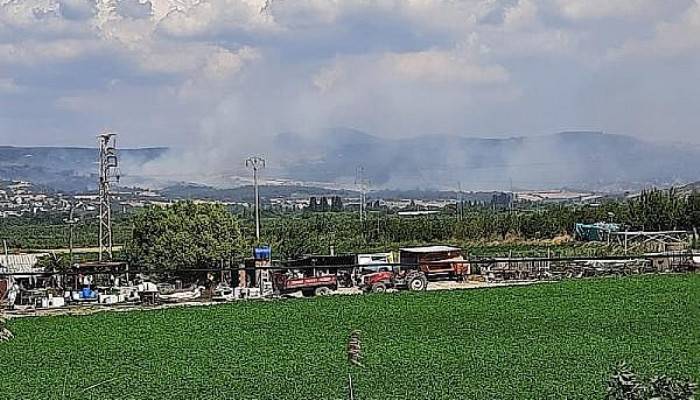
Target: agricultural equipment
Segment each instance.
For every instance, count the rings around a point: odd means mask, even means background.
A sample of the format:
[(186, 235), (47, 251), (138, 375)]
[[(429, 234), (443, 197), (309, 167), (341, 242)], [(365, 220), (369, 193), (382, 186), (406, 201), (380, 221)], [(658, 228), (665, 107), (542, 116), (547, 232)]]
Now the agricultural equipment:
[(306, 276), (297, 276), (287, 273), (273, 273), (273, 281), (275, 293), (279, 295), (288, 294), (301, 291), (304, 297), (329, 295), (338, 288), (338, 283), (336, 275)]
[(406, 265), (417, 265), (427, 278), (431, 279), (446, 278), (452, 280), (462, 280), (471, 273), (470, 264), (463, 256), (460, 248), (448, 246), (429, 246), (425, 247), (404, 248), (400, 249), (400, 263)]
[(415, 291), (426, 290), (428, 282), (426, 275), (421, 271), (411, 271), (397, 269), (397, 270), (376, 272), (358, 276), (358, 287), (366, 293), (384, 293), (387, 289), (408, 290)]

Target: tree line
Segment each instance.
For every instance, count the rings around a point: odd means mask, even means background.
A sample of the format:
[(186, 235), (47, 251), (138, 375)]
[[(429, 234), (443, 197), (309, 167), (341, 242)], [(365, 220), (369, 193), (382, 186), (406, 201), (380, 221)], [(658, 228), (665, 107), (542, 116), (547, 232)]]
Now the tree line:
[(162, 267), (196, 267), (216, 265), (223, 260), (239, 259), (250, 255), (250, 250), (254, 245), (266, 244), (272, 246), (276, 258), (293, 259), (306, 254), (327, 254), (332, 246), (339, 253), (391, 249), (403, 245), (437, 243), (462, 244), (475, 241), (496, 240), (542, 240), (564, 235), (572, 235), (575, 223), (615, 222), (634, 230), (693, 230), (700, 225), (700, 194), (681, 195), (673, 190), (665, 191), (653, 190), (623, 201), (609, 201), (596, 206), (584, 205), (552, 205), (519, 207), (513, 210), (496, 210), (491, 208), (475, 206), (458, 213), (454, 209), (431, 215), (414, 217), (404, 217), (385, 212), (372, 212), (361, 222), (355, 212), (321, 213), (309, 212), (278, 214), (263, 218), (260, 243), (255, 240), (254, 222), (249, 218), (241, 218), (220, 205), (206, 205), (184, 202), (168, 208), (149, 207), (134, 214), (131, 219), (133, 230), (125, 254), (132, 263)]

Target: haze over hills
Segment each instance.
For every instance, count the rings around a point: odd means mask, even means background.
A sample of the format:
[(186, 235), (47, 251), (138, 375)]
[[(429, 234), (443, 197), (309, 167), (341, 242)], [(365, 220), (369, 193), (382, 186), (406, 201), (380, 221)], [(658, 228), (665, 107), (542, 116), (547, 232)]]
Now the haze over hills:
[(294, 134), (278, 135), (276, 147), (291, 153), (305, 155), (285, 165), (289, 175), (299, 180), (332, 181), (353, 180), (355, 175), (355, 166), (362, 165), (367, 178), (375, 185), (402, 188), (456, 188), (460, 181), (462, 188), (484, 190), (497, 189), (506, 190), (512, 187), (524, 189), (543, 189), (567, 187), (594, 190), (636, 188), (652, 185), (668, 185), (696, 181), (700, 176), (700, 149), (645, 142), (628, 136), (607, 134), (599, 132), (566, 132), (546, 136), (488, 139), (441, 135), (433, 135), (402, 139), (384, 139), (348, 129), (338, 129), (318, 140), (310, 140)]
[[(464, 190), (489, 190), (570, 188), (603, 191), (632, 190), (651, 185), (666, 186), (694, 182), (700, 179), (700, 148), (686, 147), (645, 142), (628, 136), (607, 134), (599, 132), (567, 132), (544, 136), (489, 139), (441, 135), (429, 135), (399, 139), (387, 139), (351, 129), (337, 128), (315, 138), (288, 132), (277, 136), (267, 155), (269, 167), (265, 178), (312, 185), (343, 188), (354, 187), (357, 166), (362, 166), (365, 178), (372, 188), (413, 189), (456, 189), (459, 183)], [(26, 180), (64, 190), (82, 190), (95, 187), (96, 150), (88, 148), (34, 147), (0, 147), (0, 179)], [(176, 153), (163, 148), (120, 149), (121, 169), (128, 181), (154, 181), (139, 175), (144, 165), (152, 166), (168, 160), (170, 165), (179, 165), (183, 176), (189, 172), (184, 164), (172, 163)], [(199, 181), (179, 178), (175, 180), (157, 182), (162, 186)], [(232, 177), (229, 187), (239, 185), (246, 180)], [(220, 171), (211, 171), (212, 175), (226, 172), (223, 166)]]
[[(61, 147), (22, 147), (0, 146), (0, 179), (29, 181), (36, 184), (44, 185), (57, 190), (70, 191), (78, 191), (96, 187), (98, 152), (95, 148)], [(146, 162), (154, 160), (166, 154), (167, 148), (145, 148), (141, 149), (120, 149), (119, 152), (121, 161), (120, 168), (124, 173), (137, 169)]]

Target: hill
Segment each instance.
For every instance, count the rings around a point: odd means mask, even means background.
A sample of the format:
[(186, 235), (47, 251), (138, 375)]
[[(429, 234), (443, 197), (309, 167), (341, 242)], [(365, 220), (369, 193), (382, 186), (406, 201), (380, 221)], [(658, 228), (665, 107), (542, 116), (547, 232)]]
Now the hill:
[(345, 129), (336, 129), (328, 132), (318, 139), (287, 133), (278, 137), (275, 147), (298, 156), (286, 162), (286, 169), (295, 179), (313, 181), (350, 181), (354, 179), (356, 166), (363, 165), (366, 177), (375, 185), (396, 188), (456, 188), (458, 183), (469, 189), (507, 190), (513, 187), (517, 189), (540, 189), (568, 187), (578, 189), (621, 191), (652, 185), (664, 186), (698, 180), (700, 167), (700, 150), (645, 142), (629, 136), (607, 134), (599, 132), (565, 132), (554, 135), (492, 139), (439, 135), (431, 135), (400, 139), (382, 139), (362, 132)]
[[(96, 187), (97, 163), (99, 154), (97, 150), (93, 148), (59, 147), (22, 147), (0, 146), (0, 179), (29, 181), (36, 184), (49, 186), (54, 189), (65, 191), (79, 191)], [(164, 148), (145, 148), (141, 149), (119, 149), (122, 171), (127, 171), (135, 169), (147, 162), (156, 159), (164, 154), (168, 150)]]
[[(337, 128), (313, 137), (288, 132), (276, 136), (266, 156), (272, 167), (266, 171), (266, 177), (313, 187), (355, 188), (357, 166), (364, 168), (364, 177), (373, 189), (424, 190), (455, 190), (460, 183), (464, 190), (523, 190), (568, 188), (582, 190), (617, 192), (632, 191), (645, 187), (679, 185), (699, 180), (700, 148), (647, 142), (629, 136), (592, 132), (565, 132), (552, 135), (504, 138), (482, 138), (442, 135), (431, 135), (394, 139), (375, 136), (357, 130)], [(64, 190), (82, 190), (95, 187), (96, 149), (86, 148), (35, 147), (0, 147), (0, 179), (26, 180)], [(178, 184), (167, 177), (140, 176), (143, 164), (168, 159), (170, 168), (184, 165), (164, 148), (119, 150), (122, 171), (131, 183), (162, 187)], [(225, 164), (211, 174), (230, 173), (231, 164)], [(231, 180), (236, 184), (247, 183), (248, 175)], [(190, 171), (177, 169), (177, 175), (187, 176)]]

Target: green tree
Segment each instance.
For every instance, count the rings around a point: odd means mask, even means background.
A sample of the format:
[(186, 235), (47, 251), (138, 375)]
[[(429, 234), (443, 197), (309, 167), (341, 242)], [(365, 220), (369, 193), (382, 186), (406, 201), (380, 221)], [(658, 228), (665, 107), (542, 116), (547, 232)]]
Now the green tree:
[(179, 202), (170, 207), (148, 207), (135, 214), (132, 219), (133, 231), (132, 237), (127, 246), (127, 257), (132, 264), (168, 270), (182, 268), (200, 268), (218, 265), (221, 261), (240, 257), (243, 253), (244, 241), (237, 218), (222, 205), (210, 204), (196, 204), (192, 202)]

